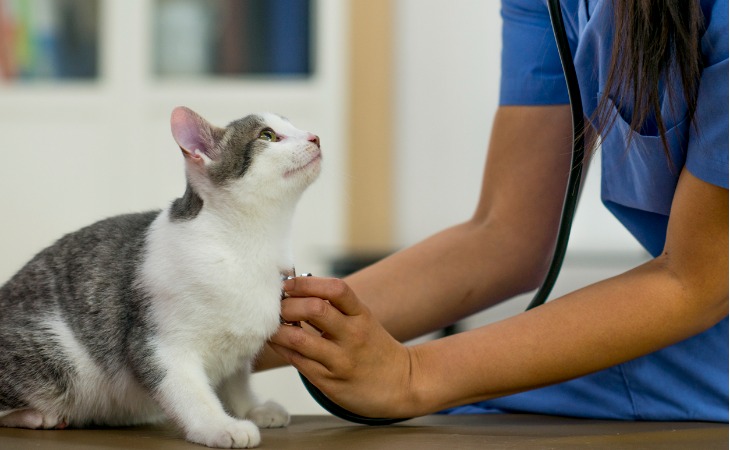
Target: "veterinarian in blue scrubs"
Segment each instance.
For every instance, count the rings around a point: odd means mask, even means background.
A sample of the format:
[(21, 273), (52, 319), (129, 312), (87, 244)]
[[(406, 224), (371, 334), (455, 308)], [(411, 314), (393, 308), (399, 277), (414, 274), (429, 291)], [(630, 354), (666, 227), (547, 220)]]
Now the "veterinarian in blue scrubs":
[(340, 405), (366, 416), (409, 417), (447, 409), (451, 414), (514, 411), (597, 418), (644, 420), (728, 421), (728, 0), (700, 0), (703, 29), (700, 35), (701, 66), (693, 121), (677, 70), (662, 80), (659, 90), (664, 137), (655, 115), (632, 128), (633, 102), (609, 100), (611, 123), (606, 127), (595, 114), (607, 85), (615, 26), (611, 3), (600, 0), (566, 0), (562, 6), (587, 115), (602, 133), (602, 148), (594, 159), (602, 166), (602, 202), (655, 259), (624, 274), (580, 290), (502, 322), (409, 348), (397, 343), (432, 330), (537, 286), (549, 260), (565, 183), (570, 123), (567, 93), (545, 3), (533, 0), (502, 0), (502, 15), (504, 20), (500, 109), (496, 117), (480, 202), (473, 217), (344, 280), (296, 279), (285, 286), (292, 298), (284, 302), (282, 314), (287, 320), (311, 321), (324, 335), (284, 327), (274, 338), (274, 348)]

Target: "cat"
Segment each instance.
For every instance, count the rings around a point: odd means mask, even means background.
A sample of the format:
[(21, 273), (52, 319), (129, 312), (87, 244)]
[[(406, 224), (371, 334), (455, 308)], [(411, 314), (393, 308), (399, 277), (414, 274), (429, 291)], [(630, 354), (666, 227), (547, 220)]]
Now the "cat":
[(289, 423), (289, 414), (275, 402), (259, 403), (250, 390), (248, 380), (253, 360), (280, 324), (281, 276), (293, 274), (289, 232), (295, 207), (304, 190), (319, 176), (322, 156), (318, 136), (295, 128), (287, 119), (270, 113), (249, 115), (220, 129), (187, 108), (178, 106), (171, 115), (172, 133), (185, 158), (186, 191), (163, 210), (112, 217), (65, 236), (37, 255), (0, 289), (0, 426), (42, 429), (97, 425), (120, 426), (153, 423), (169, 418), (181, 428), (187, 440), (212, 447), (256, 447), (260, 442), (259, 427), (283, 427)]

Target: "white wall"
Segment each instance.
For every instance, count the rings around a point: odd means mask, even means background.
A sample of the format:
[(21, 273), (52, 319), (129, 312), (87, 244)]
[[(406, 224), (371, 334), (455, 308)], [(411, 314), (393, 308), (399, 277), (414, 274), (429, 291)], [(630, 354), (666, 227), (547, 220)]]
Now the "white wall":
[[(396, 72), (396, 237), (398, 246), (411, 244), (441, 229), (470, 217), (477, 201), (492, 121), (498, 102), (501, 38), (500, 2), (475, 0), (398, 0), (397, 5), (395, 62)], [(591, 171), (575, 223), (570, 246), (571, 251), (586, 252), (635, 253), (641, 251), (633, 239), (600, 203), (600, 175), (597, 163)]]

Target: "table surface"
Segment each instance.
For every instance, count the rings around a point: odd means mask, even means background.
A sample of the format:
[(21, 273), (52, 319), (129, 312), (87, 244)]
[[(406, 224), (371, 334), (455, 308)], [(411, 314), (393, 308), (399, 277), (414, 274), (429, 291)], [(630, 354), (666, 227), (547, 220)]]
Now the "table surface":
[[(595, 449), (728, 449), (728, 424), (695, 422), (632, 422), (587, 420), (535, 415), (506, 414), (500, 415), (428, 416), (385, 427), (371, 427), (352, 424), (330, 416), (294, 416), (288, 428), (262, 430), (262, 449), (379, 449), (483, 449), (487, 448), (514, 449), (586, 448)], [(112, 449), (200, 449), (204, 447), (186, 442), (174, 427), (164, 425), (139, 427), (67, 430), (31, 430), (0, 428), (0, 450), (36, 449), (73, 450)]]

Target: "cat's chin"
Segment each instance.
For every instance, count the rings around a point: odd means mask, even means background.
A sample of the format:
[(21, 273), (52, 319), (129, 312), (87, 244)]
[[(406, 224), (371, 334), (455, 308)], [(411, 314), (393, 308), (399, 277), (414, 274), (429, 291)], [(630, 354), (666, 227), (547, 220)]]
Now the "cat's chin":
[(302, 165), (296, 168), (288, 170), (284, 175), (284, 178), (289, 178), (298, 174), (305, 172), (312, 171), (316, 171), (318, 175), (320, 168), (320, 164), (322, 157), (321, 151), (317, 151), (309, 161)]

